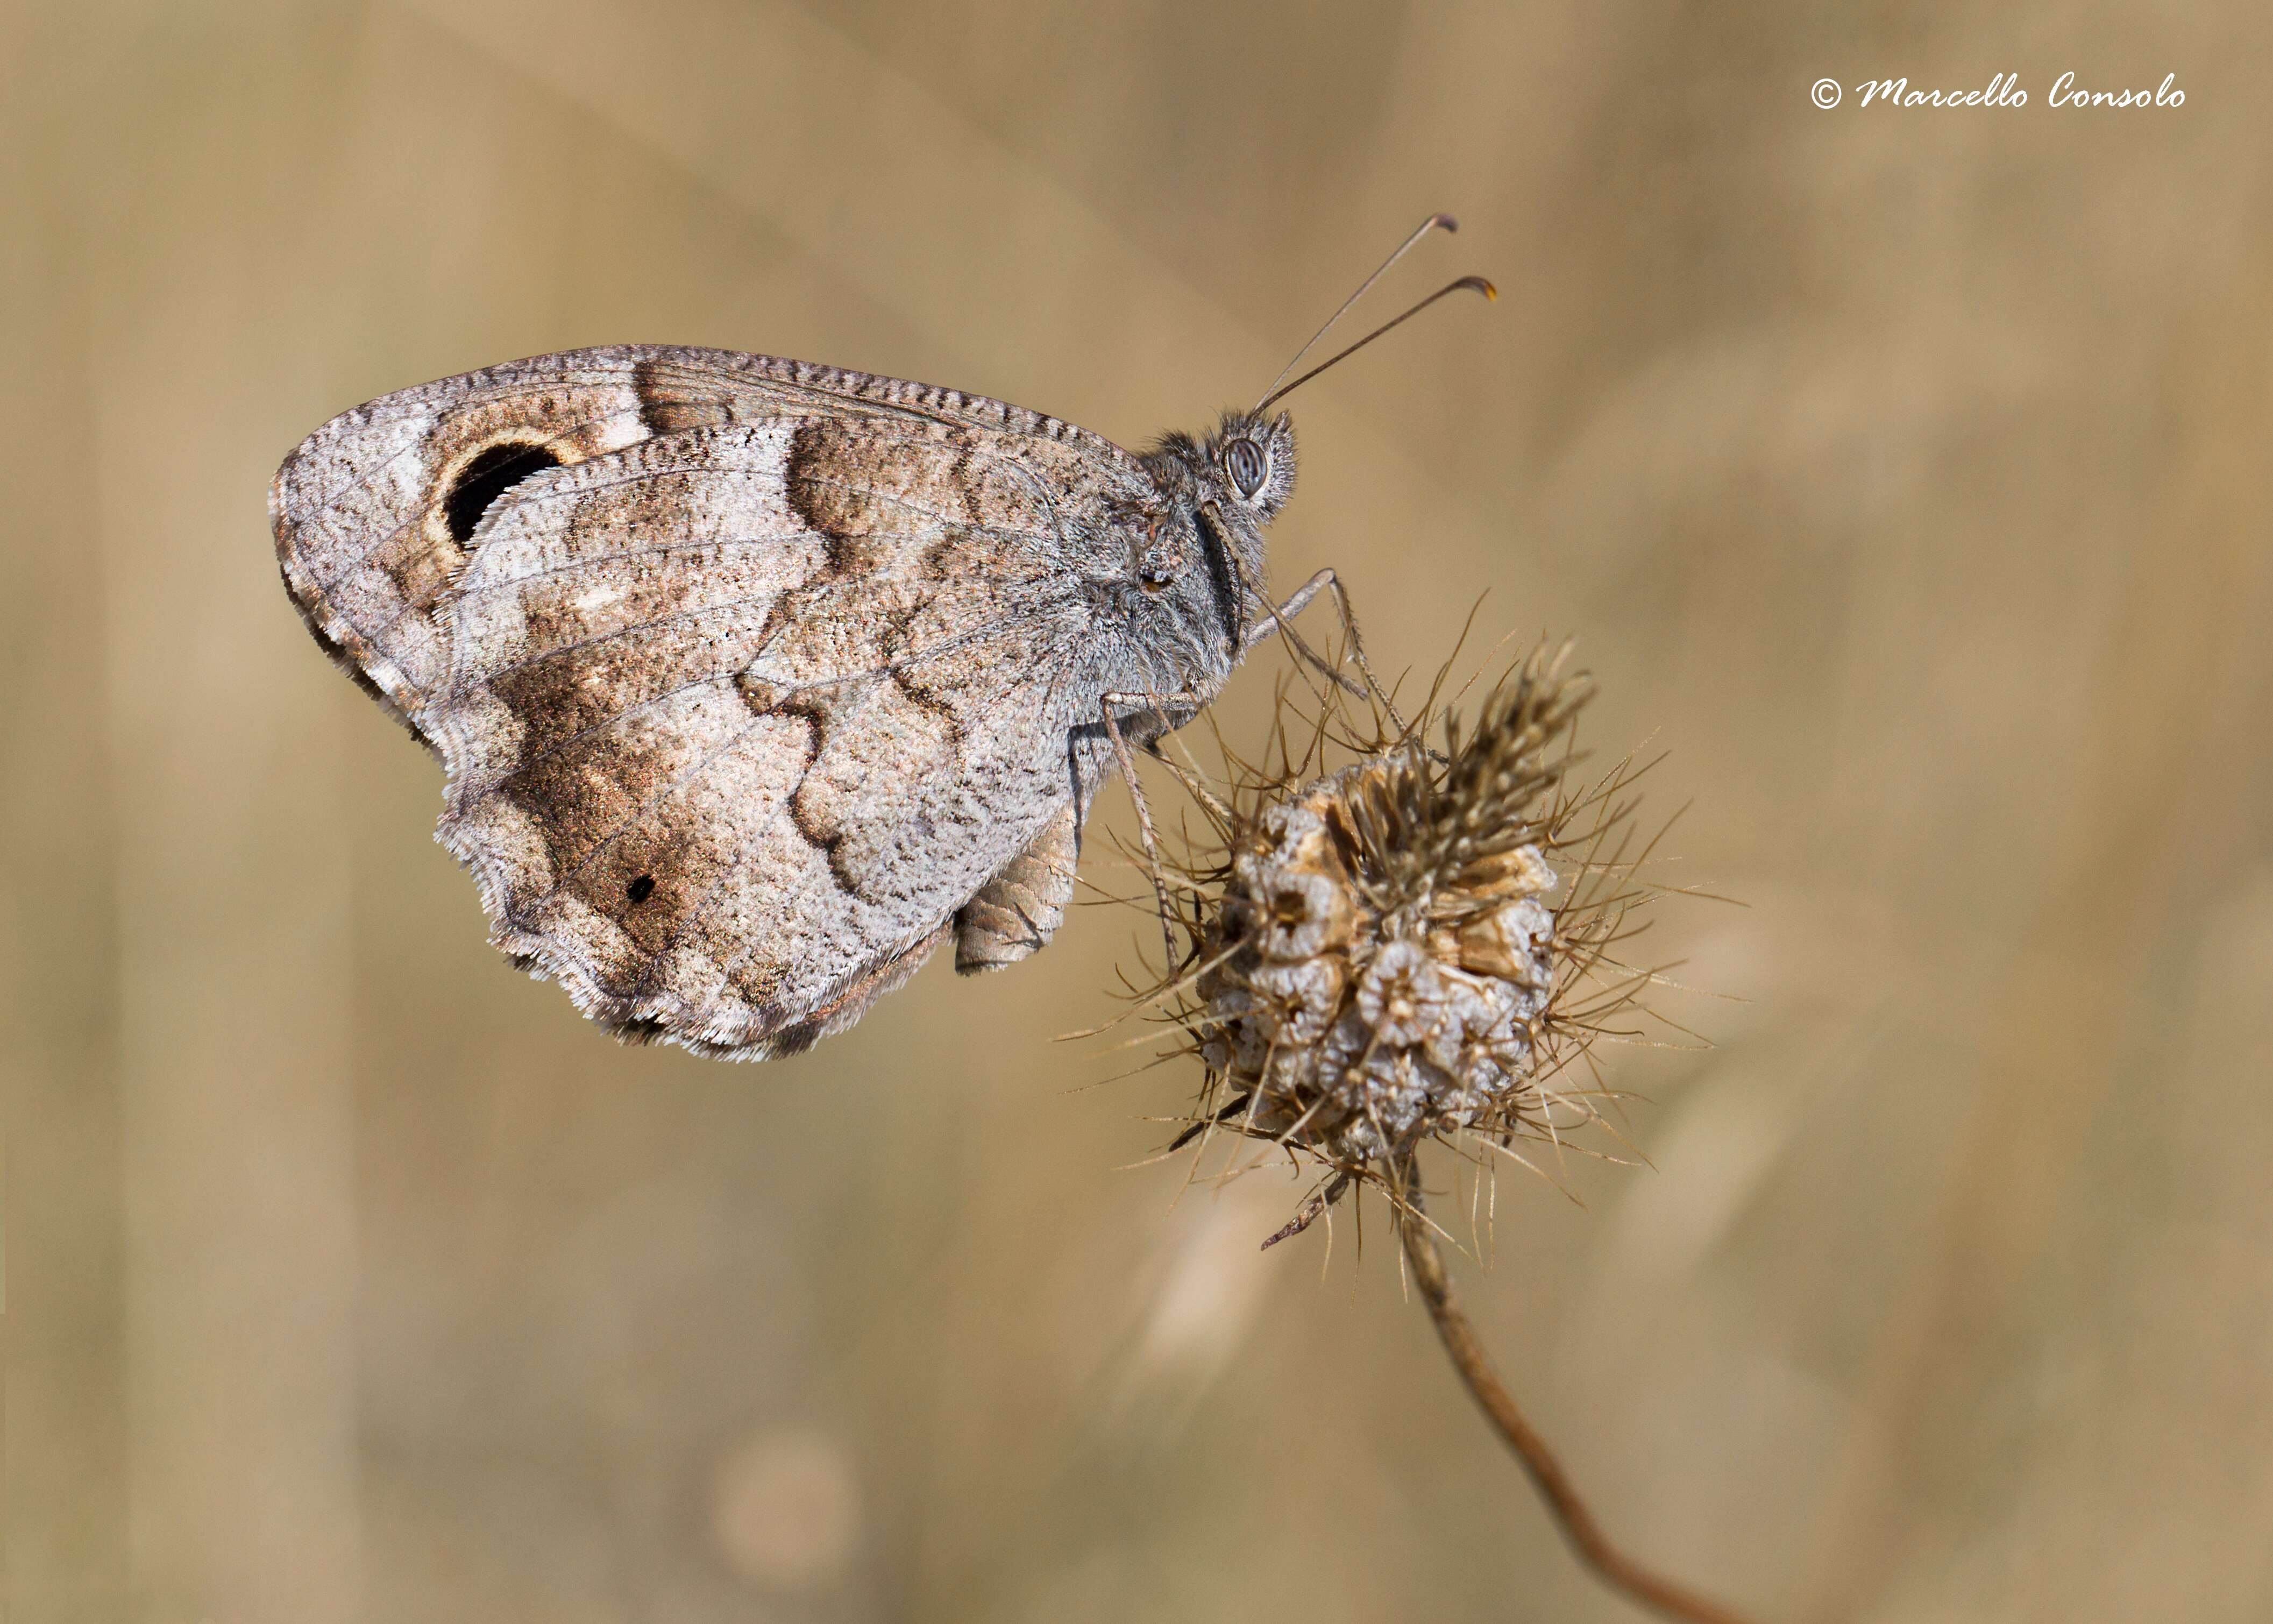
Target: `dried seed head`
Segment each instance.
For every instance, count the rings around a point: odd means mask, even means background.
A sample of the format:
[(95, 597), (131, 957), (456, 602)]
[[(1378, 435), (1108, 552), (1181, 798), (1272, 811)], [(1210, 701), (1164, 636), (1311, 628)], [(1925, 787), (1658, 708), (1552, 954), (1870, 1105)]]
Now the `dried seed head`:
[[(1372, 687), (1372, 716), (1354, 718), (1341, 688), (1322, 686), (1311, 740), (1297, 759), (1288, 746), (1287, 690), (1282, 686), (1276, 771), (1240, 769), (1228, 802), (1187, 779), (1214, 824), (1215, 841), (1177, 858), (1191, 956), (1152, 994), (1208, 1068), (1201, 1104), (1176, 1144), (1220, 1132), (1311, 1160), (1322, 1175), (1299, 1214), (1263, 1244), (1297, 1234), (1349, 1190), (1374, 1182), (1389, 1194), (1407, 1260), (1453, 1365), (1501, 1438), (1523, 1463), (1581, 1558), (1627, 1598), (1694, 1624), (1743, 1624), (1737, 1615), (1639, 1563), (1607, 1538), (1543, 1439), (1520, 1413), (1455, 1300), (1416, 1162), (1425, 1139), (1507, 1151), (1519, 1137), (1556, 1138), (1594, 1119), (1594, 1093), (1563, 1087), (1564, 1073), (1654, 977), (1616, 961), (1630, 912), (1650, 896), (1631, 857), (1630, 763), (1578, 791), (1569, 787), (1572, 726), (1592, 685), (1565, 668), (1567, 650), (1537, 650), (1487, 695), (1472, 733), (1444, 715), (1441, 750), (1427, 747), (1437, 697), (1413, 727)], [(1355, 757), (1329, 771), (1330, 750)]]
[(1209, 1070), (1205, 1093), (1187, 1139), (1214, 1130), (1272, 1142), (1324, 1164), (1327, 1200), (1358, 1180), (1389, 1184), (1422, 1140), (1557, 1136), (1594, 1116), (1589, 1094), (1558, 1090), (1555, 1078), (1586, 1045), (1605, 1008), (1624, 1001), (1615, 969), (1605, 1003), (1606, 951), (1637, 895), (1621, 848), (1604, 861), (1604, 839), (1628, 823), (1624, 769), (1582, 793), (1567, 788), (1572, 723), (1592, 689), (1562, 650), (1540, 649), (1509, 672), (1483, 701), (1472, 732), (1444, 716), (1439, 748), (1426, 742), (1438, 718), (1392, 730), (1377, 706), (1366, 737), (1352, 741), (1347, 703), (1326, 695), (1317, 741), (1341, 733), (1355, 759), (1312, 778), (1325, 747), (1315, 745), (1276, 774), (1247, 773), (1228, 805), (1217, 803), (1214, 846), (1184, 856), (1193, 966), (1171, 984), (1174, 1018)]

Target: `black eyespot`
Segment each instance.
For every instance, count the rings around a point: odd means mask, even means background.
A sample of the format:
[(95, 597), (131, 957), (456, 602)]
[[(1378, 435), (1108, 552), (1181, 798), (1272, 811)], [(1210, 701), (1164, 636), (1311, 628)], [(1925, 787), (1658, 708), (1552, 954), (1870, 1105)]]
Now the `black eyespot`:
[(642, 873), (630, 882), (626, 891), (629, 900), (635, 905), (643, 901), (654, 892), (656, 883), (652, 875)]
[(486, 511), (511, 488), (538, 473), (560, 465), (560, 459), (545, 447), (522, 442), (504, 442), (487, 447), (464, 466), (444, 502), (445, 519), (451, 536), (461, 546), (467, 545)]
[(1263, 450), (1252, 440), (1243, 438), (1230, 440), (1225, 449), (1226, 466), (1239, 493), (1242, 498), (1252, 500), (1261, 490), (1268, 476), (1268, 460)]

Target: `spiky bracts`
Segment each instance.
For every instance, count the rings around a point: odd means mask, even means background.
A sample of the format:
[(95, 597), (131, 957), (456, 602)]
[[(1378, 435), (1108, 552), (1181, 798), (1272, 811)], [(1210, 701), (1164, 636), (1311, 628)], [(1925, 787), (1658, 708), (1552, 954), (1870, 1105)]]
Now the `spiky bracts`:
[[(1638, 899), (1624, 845), (1632, 805), (1620, 800), (1625, 769), (1581, 790), (1570, 787), (1572, 724), (1593, 688), (1563, 649), (1539, 649), (1504, 674), (1476, 708), (1473, 729), (1433, 707), (1411, 726), (1391, 726), (1385, 702), (1353, 723), (1348, 703), (1330, 694), (1311, 748), (1272, 774), (1249, 771), (1229, 802), (1214, 804), (1217, 845), (1185, 861), (1193, 954), (1173, 1001), (1174, 1017), (1208, 1069), (1201, 1107), (1184, 1139), (1225, 1132), (1272, 1144), (1322, 1164), (1322, 1186), (1290, 1230), (1302, 1227), (1356, 1180), (1400, 1188), (1400, 1175), (1422, 1141), (1480, 1139), (1506, 1150), (1516, 1139), (1557, 1138), (1594, 1118), (1597, 1092), (1563, 1075), (1639, 983), (1606, 957)], [(1311, 777), (1338, 735), (1347, 763)]]

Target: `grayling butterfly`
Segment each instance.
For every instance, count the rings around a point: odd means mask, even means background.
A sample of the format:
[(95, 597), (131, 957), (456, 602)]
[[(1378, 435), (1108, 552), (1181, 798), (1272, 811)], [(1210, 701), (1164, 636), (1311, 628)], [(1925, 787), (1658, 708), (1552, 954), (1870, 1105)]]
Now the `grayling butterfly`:
[[(1058, 418), (947, 389), (773, 357), (677, 347), (603, 347), (521, 360), (382, 396), (326, 423), (282, 463), (269, 500), (283, 579), (318, 642), (441, 758), (447, 779), (438, 837), (474, 874), (498, 945), (618, 1034), (742, 1059), (790, 1054), (850, 1025), (954, 933), (959, 971), (1002, 967), (1046, 944), (1070, 902), (1084, 821), (1102, 778), (1212, 700), (1245, 652), (1334, 581), (1325, 571), (1275, 609), (1265, 597), (1264, 529), (1292, 492), (1296, 460), (1289, 417), (1265, 414), (1287, 392), (1453, 289), (1490, 285), (1464, 277), (1198, 439), (1172, 433), (1139, 455)], [(1432, 228), (1454, 223), (1440, 214), (1417, 230), (1333, 318)]]

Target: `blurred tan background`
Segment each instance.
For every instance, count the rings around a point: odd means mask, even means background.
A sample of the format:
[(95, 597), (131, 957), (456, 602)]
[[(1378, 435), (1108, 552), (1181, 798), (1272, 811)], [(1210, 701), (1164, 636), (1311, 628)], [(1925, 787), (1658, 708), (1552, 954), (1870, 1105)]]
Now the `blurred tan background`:
[[(1502, 1180), (1493, 1269), (1463, 1275), (1500, 1359), (1614, 1530), (1658, 1563), (1771, 1620), (2264, 1620), (2273, 1607), (2273, 19), (2255, 6), (1880, 9), (964, 4), (390, 0), (379, 4), (12, 7), (0, 44), (5, 485), (5, 1586), (11, 1621), (1617, 1620), (1470, 1412), (1383, 1246), (1254, 1250), (1298, 1192), (1273, 1177), (1174, 1203), (1179, 1167), (1135, 1169), (1197, 1080), (1178, 1070), (1106, 1085), (1116, 1057), (1051, 1036), (1103, 1017), (1144, 921), (1090, 909), (1036, 962), (979, 983), (934, 968), (808, 1057), (748, 1070), (614, 1045), (486, 948), (474, 891), (431, 840), (435, 765), (318, 655), (276, 583), (263, 503), (275, 462), (324, 417), (374, 394), (509, 357), (602, 341), (700, 342), (806, 357), (1002, 395), (1136, 443), (1247, 399), (1382, 252), (1430, 208), (1463, 216), (1393, 286), (1486, 271), (1503, 302), (1449, 305), (1295, 398), (1303, 481), (1273, 540), (1282, 584), (1330, 560), (1348, 576), (1384, 664), (1433, 666), (1479, 589), (1490, 631), (1575, 633), (1603, 687), (1594, 740), (1670, 749), (1651, 787), (1679, 824), (1677, 874), (1750, 904), (1668, 910), (1657, 950), (1732, 1001), (1684, 1004), (1717, 1049), (1614, 1056), (1652, 1169), (1574, 1166), (1572, 1190)], [(1815, 79), (1978, 86), (2019, 73), (2024, 109), (1816, 109)], [(2097, 88), (2178, 79), (2183, 108), (2080, 113), (2044, 104), (2064, 69)], [(1221, 708), (1234, 736), (1262, 719), (1271, 656)]]

